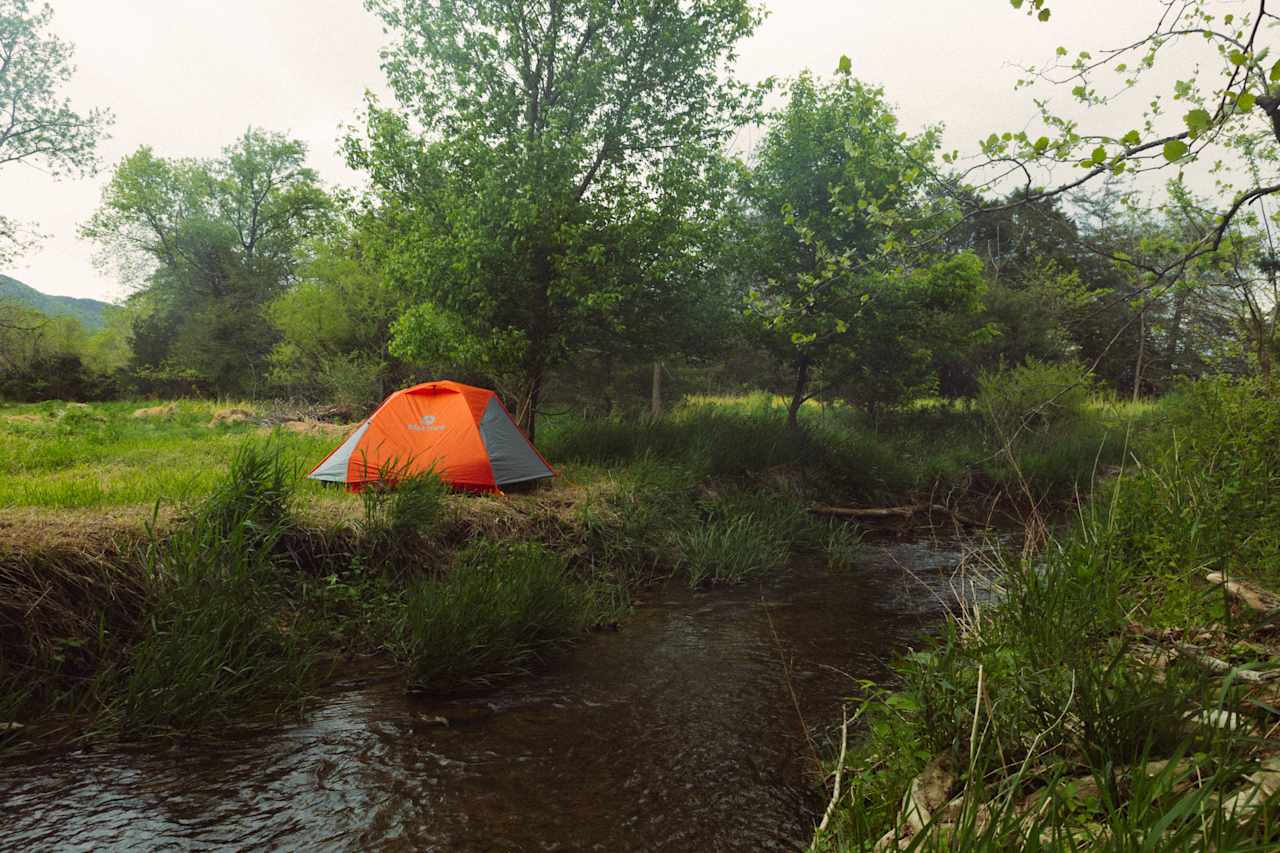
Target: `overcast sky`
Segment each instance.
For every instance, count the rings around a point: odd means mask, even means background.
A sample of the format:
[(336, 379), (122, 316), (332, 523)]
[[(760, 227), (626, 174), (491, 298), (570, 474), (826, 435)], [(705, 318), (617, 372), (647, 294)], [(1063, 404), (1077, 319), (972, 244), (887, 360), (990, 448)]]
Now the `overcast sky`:
[[(13, 164), (0, 171), (0, 211), (13, 218), (36, 223), (49, 239), (2, 271), (48, 293), (116, 300), (127, 293), (108, 271), (94, 269), (94, 247), (76, 237), (77, 226), (93, 213), (110, 167), (143, 143), (161, 156), (211, 157), (251, 125), (287, 133), (308, 143), (311, 163), (327, 182), (358, 185), (360, 177), (345, 168), (335, 149), (341, 125), (352, 121), (367, 88), (385, 92), (377, 56), (385, 36), (359, 0), (53, 0), (56, 32), (75, 44), (78, 73), (66, 93), (77, 107), (108, 106), (117, 116), (111, 139), (101, 147), (104, 168), (97, 178), (55, 181), (34, 167)], [(769, 19), (741, 50), (739, 76), (753, 80), (811, 69), (824, 74), (833, 71), (841, 54), (851, 56), (855, 75), (884, 86), (906, 129), (915, 130), (927, 123), (945, 123), (947, 147), (970, 151), (991, 131), (1024, 128), (1033, 111), (1028, 95), (1012, 91), (1018, 72), (1010, 65), (1046, 62), (1059, 44), (1074, 49), (1116, 45), (1150, 25), (1157, 0), (1058, 0), (1051, 23), (1041, 24), (1011, 10), (1008, 0), (772, 0)]]

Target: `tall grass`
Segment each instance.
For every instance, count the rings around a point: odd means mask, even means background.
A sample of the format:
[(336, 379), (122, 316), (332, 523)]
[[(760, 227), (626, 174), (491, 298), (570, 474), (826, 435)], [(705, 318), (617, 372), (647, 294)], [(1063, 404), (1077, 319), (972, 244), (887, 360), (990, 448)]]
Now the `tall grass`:
[(287, 528), (295, 473), (275, 449), (249, 444), (239, 449), (223, 482), (195, 512), (187, 525), (150, 544), (145, 563), (157, 595), (148, 617), (149, 633), (132, 649), (113, 708), (124, 728), (138, 733), (228, 719), (252, 702), (295, 699), (301, 694), (314, 663), (305, 639), (290, 628), (290, 607), (275, 550)]
[[(1164, 432), (1144, 436), (1134, 450), (1141, 461), (1083, 509), (1073, 530), (1037, 555), (1001, 554), (993, 566), (1004, 592), (997, 608), (950, 622), (934, 643), (898, 663), (899, 682), (892, 691), (873, 688), (859, 708), (866, 735), (847, 764), (852, 787), (819, 844), (835, 849), (871, 849), (883, 837), (911, 837), (911, 849), (1275, 849), (1280, 842), (1276, 795), (1260, 794), (1247, 813), (1225, 806), (1274, 747), (1259, 741), (1280, 719), (1266, 700), (1252, 699), (1242, 683), (1175, 652), (1162, 658), (1156, 652), (1181, 637), (1198, 637), (1231, 666), (1256, 666), (1269, 628), (1228, 614), (1221, 592), (1202, 581), (1208, 567), (1275, 581), (1265, 561), (1279, 553), (1280, 529), (1275, 503), (1280, 467), (1273, 450), (1280, 433), (1280, 403), (1255, 385), (1208, 382), (1167, 403)], [(911, 827), (909, 801), (926, 768), (949, 779), (927, 828)], [(1202, 716), (1230, 713), (1238, 723), (1224, 729), (1195, 722)]]
[[(65, 509), (84, 509), (153, 504), (157, 499), (169, 503), (189, 503), (201, 499), (217, 484), (239, 445), (261, 428), (250, 422), (213, 424), (214, 412), (229, 406), (253, 411), (253, 404), (224, 402), (178, 401), (164, 416), (137, 418), (133, 411), (157, 405), (153, 402), (98, 403), (86, 406), (52, 402), (26, 405), (0, 405), (0, 443), (7, 449), (0, 461), (0, 509), (24, 506)], [(286, 433), (280, 437), (281, 452), (294, 463), (315, 462), (337, 441), (334, 435)]]
[(522, 671), (572, 641), (582, 630), (591, 614), (589, 592), (572, 578), (563, 559), (537, 544), (478, 543), (456, 554), (451, 569), (443, 579), (423, 579), (408, 590), (399, 639), (393, 653), (409, 668), (411, 685), (421, 689), (438, 689), (485, 682)]

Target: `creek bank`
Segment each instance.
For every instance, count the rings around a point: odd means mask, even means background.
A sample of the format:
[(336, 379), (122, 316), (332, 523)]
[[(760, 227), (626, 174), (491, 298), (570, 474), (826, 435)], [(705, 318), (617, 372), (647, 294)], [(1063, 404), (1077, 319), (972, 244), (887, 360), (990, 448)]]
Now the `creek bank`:
[(811, 843), (814, 850), (1187, 849), (1256, 850), (1280, 847), (1280, 622), (1276, 606), (1280, 582), (1280, 402), (1272, 389), (1251, 382), (1203, 381), (1166, 404), (1166, 426), (1135, 447), (1135, 461), (1081, 507), (1070, 527), (1031, 552), (998, 554), (987, 571), (1003, 589), (996, 607), (962, 609), (926, 644), (895, 663), (895, 688), (875, 690), (856, 706), (847, 753), (832, 768), (829, 816)]
[(824, 803), (815, 786), (810, 737), (820, 740), (848, 688), (848, 675), (877, 681), (885, 676), (884, 661), (938, 622), (961, 551), (952, 541), (869, 541), (855, 568), (832, 570), (819, 559), (795, 560), (786, 571), (739, 587), (694, 592), (681, 577), (650, 585), (619, 631), (595, 633), (529, 674), (460, 696), (407, 694), (394, 667), (360, 673), (361, 661), (339, 668), (305, 715), (273, 725), (203, 733), (174, 745), (96, 742), (90, 750), (7, 756), (0, 783), (9, 843), (45, 849), (67, 843), (154, 846), (158, 839), (189, 847), (251, 844), (267, 837), (288, 848), (365, 849), (384, 846), (458, 850), (522, 850), (551, 848), (756, 851), (802, 849)]
[[(235, 668), (246, 673), (281, 654), (291, 662), (285, 690), (262, 682), (263, 695), (245, 694), (238, 707), (254, 705), (287, 714), (330, 681), (344, 658), (375, 660), (404, 672), (414, 669), (416, 648), (404, 642), (406, 596), (423, 584), (442, 584), (472, 543), (536, 543), (574, 595), (565, 626), (550, 637), (571, 642), (588, 629), (617, 627), (638, 592), (686, 570), (690, 559), (716, 566), (715, 583), (730, 586), (763, 577), (782, 568), (730, 539), (691, 553), (684, 529), (744, 531), (771, 545), (781, 562), (803, 553), (846, 565), (858, 552), (857, 528), (811, 515), (803, 498), (793, 493), (759, 492), (731, 480), (697, 483), (683, 474), (645, 466), (556, 483), (552, 488), (502, 498), (440, 495), (435, 508), (401, 507), (425, 515), (425, 523), (396, 521), (395, 492), (367, 505), (348, 500), (292, 501), (280, 483), (265, 490), (280, 518), (252, 520), (263, 507), (251, 501), (202, 548), (218, 550), (231, 529), (274, 529), (268, 541), (225, 552), (230, 563), (246, 553), (263, 560), (235, 583), (251, 593), (236, 607), (261, 614), (253, 625), (241, 625), (247, 645)], [(95, 528), (77, 513), (62, 531), (32, 539), (24, 534), (0, 548), (0, 638), (6, 696), (0, 703), (0, 720), (28, 725), (4, 740), (33, 744), (137, 730), (119, 704), (123, 686), (137, 669), (137, 650), (152, 638), (156, 614), (173, 596), (167, 576), (188, 571), (177, 555), (165, 556), (172, 541), (184, 541), (209, 510), (198, 508), (185, 513), (161, 512), (142, 523), (120, 511)], [(459, 660), (456, 677), (440, 689), (487, 683), (525, 670), (552, 652), (527, 645), (483, 672), (475, 670), (473, 660)], [(201, 610), (216, 610), (230, 599), (209, 589), (222, 583), (222, 568), (210, 567), (192, 586)], [(193, 717), (189, 723), (160, 717), (156, 733), (203, 724)], [(226, 725), (237, 712), (230, 705), (208, 722)], [(186, 626), (179, 613), (169, 631), (213, 630)], [(473, 630), (479, 622), (466, 619), (455, 631)], [(46, 518), (44, 531), (55, 530), (57, 521)], [(203, 707), (196, 694), (189, 700), (194, 710)], [(179, 646), (191, 638), (173, 636)]]

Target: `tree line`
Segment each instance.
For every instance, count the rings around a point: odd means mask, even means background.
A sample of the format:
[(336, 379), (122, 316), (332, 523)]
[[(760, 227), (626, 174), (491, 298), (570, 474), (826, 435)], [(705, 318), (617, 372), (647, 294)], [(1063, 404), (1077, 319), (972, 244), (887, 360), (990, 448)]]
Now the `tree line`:
[[(307, 165), (304, 144), (254, 127), (209, 159), (169, 158), (145, 145), (114, 166), (98, 209), (81, 230), (134, 288), (93, 343), (73, 333), (30, 335), (47, 321), (32, 316), (0, 324), (0, 392), (9, 396), (137, 394), (304, 397), (364, 408), (394, 388), (425, 377), (451, 376), (496, 386), (532, 435), (540, 412), (567, 405), (605, 412), (640, 406), (663, 375), (680, 390), (765, 388), (785, 396), (792, 419), (807, 400), (842, 400), (874, 413), (923, 398), (972, 396), (983, 373), (1032, 361), (1080, 363), (1122, 394), (1147, 395), (1210, 372), (1271, 374), (1277, 355), (1277, 265), (1269, 212), (1256, 206), (1233, 213), (1210, 251), (1195, 251), (1223, 216), (1177, 177), (1154, 207), (1122, 181), (1117, 158), (1092, 190), (1066, 193), (967, 182), (936, 127), (903, 129), (885, 92), (856, 78), (847, 57), (831, 72), (749, 85), (726, 75), (741, 42), (760, 25), (762, 11), (745, 0), (683, 4), (670, 0), (472, 0), (426, 4), (404, 0), (367, 0), (393, 37), (383, 64), (394, 102), (370, 98), (342, 144), (347, 163), (366, 177), (358, 193), (326, 187)], [(1006, 136), (985, 144), (991, 162), (1014, 158), (1014, 148), (1047, 158), (1068, 142)], [(1274, 170), (1275, 148), (1254, 142), (1245, 151), (1255, 170)], [(759, 144), (735, 150), (734, 137), (745, 126), (761, 127)], [(48, 373), (77, 377), (78, 388), (48, 381)], [(1076, 165), (1092, 177), (1098, 164), (1091, 154)]]

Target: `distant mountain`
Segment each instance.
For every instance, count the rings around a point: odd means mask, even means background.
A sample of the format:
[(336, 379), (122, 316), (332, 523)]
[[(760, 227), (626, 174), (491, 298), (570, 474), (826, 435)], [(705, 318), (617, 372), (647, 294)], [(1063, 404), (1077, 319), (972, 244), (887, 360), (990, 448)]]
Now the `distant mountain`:
[(7, 298), (51, 316), (69, 316), (79, 320), (86, 330), (95, 331), (102, 328), (105, 324), (104, 309), (110, 307), (108, 303), (94, 299), (49, 295), (36, 290), (11, 277), (0, 274), (0, 303)]

